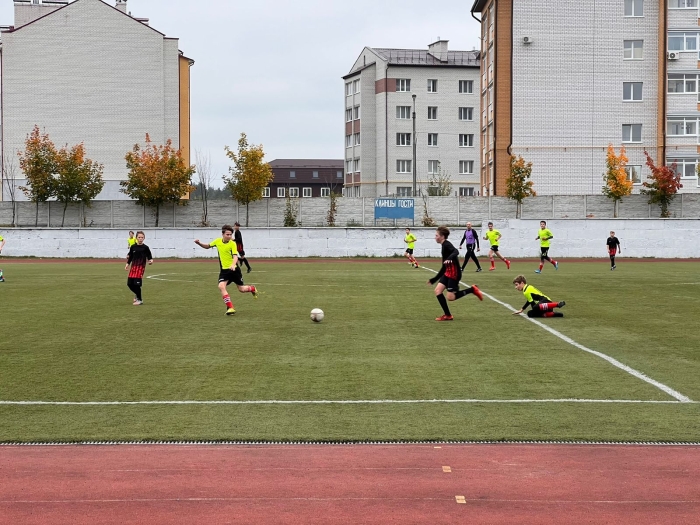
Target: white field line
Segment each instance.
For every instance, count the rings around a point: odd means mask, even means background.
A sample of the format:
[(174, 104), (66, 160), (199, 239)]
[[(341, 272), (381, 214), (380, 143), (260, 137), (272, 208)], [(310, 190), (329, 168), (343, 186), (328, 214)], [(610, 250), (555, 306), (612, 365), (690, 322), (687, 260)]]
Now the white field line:
[[(637, 378), (654, 386), (682, 403), (687, 403), (691, 402), (690, 398), (661, 383), (605, 354), (586, 347), (580, 344), (550, 327), (532, 318), (526, 317), (524, 318), (552, 334), (567, 343), (579, 349), (603, 359), (618, 368)], [(482, 291), (482, 294), (494, 302), (503, 306), (512, 312), (518, 311), (513, 307)], [(426, 270), (437, 274), (438, 272), (429, 268), (423, 267)], [(471, 285), (459, 281), (466, 287)]]
[(370, 405), (393, 404), (529, 404), (552, 403), (563, 404), (568, 403), (591, 404), (658, 404), (662, 405), (673, 404), (700, 404), (700, 402), (692, 401), (650, 400), (637, 400), (577, 399), (436, 399), (414, 400), (393, 400), (389, 399), (379, 400), (199, 400), (103, 401), (0, 401), (0, 406), (118, 406), (141, 405)]

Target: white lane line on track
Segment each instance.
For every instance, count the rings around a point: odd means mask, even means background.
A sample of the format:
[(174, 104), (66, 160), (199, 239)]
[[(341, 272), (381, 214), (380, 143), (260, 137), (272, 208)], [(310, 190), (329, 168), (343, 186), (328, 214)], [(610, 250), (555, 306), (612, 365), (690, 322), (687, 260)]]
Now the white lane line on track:
[(391, 404), (528, 404), (551, 403), (610, 404), (699, 404), (700, 402), (692, 401), (650, 400), (632, 400), (580, 399), (572, 398), (570, 399), (435, 399), (411, 400), (393, 400), (389, 399), (379, 400), (172, 400), (130, 401), (0, 401), (0, 406), (113, 406), (144, 405), (368, 405)]
[[(652, 385), (661, 390), (681, 403), (690, 403), (691, 399), (668, 386), (663, 384), (611, 357), (601, 352), (593, 350), (582, 345), (565, 335), (533, 318), (525, 317), (524, 318), (567, 343), (579, 349), (603, 359), (618, 368), (639, 379)], [(514, 307), (493, 297), (482, 290), (482, 294), (492, 301), (503, 306), (512, 312), (518, 311)], [(437, 274), (438, 272), (430, 268), (422, 267), (427, 271)], [(465, 286), (471, 286), (461, 281), (459, 282)]]

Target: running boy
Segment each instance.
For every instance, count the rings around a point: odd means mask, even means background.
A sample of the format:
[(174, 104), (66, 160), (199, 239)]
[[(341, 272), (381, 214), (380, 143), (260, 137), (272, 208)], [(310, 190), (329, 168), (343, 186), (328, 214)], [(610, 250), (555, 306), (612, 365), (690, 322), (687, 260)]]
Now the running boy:
[(540, 229), (536, 238), (536, 240), (540, 240), (541, 254), (540, 256), (541, 260), (538, 270), (535, 270), (535, 273), (540, 274), (543, 268), (545, 260), (549, 261), (555, 268), (555, 270), (558, 270), (558, 265), (557, 261), (553, 260), (547, 255), (550, 247), (550, 241), (553, 237), (552, 231), (547, 228), (546, 221), (540, 221)]
[(229, 225), (222, 226), (222, 236), (208, 243), (201, 243), (198, 239), (193, 242), (204, 249), (216, 248), (218, 252), (220, 265), (220, 270), (218, 282), (218, 287), (220, 291), (224, 302), (227, 308), (226, 315), (232, 315), (236, 313), (226, 286), (234, 282), (241, 293), (251, 293), (256, 300), (259, 297), (255, 286), (244, 286), (241, 269), (238, 265), (238, 253), (236, 244), (232, 239), (234, 229)]
[(470, 259), (474, 261), (477, 267), (476, 272), (481, 272), (482, 269), (478, 260), (474, 252), (474, 248), (476, 247), (476, 251), (480, 251), (478, 233), (472, 229), (472, 223), (467, 222), (465, 231), (462, 239), (460, 242), (459, 248), (461, 249), (463, 244), (466, 242), (466, 246), (467, 252), (465, 256), (464, 262), (460, 268), (463, 272)]
[(234, 240), (236, 244), (238, 252), (239, 258), (239, 267), (241, 262), (246, 265), (247, 269), (247, 273), (250, 273), (251, 268), (247, 259), (245, 256), (245, 253), (243, 245), (242, 235), (239, 230), (240, 226), (239, 222), (235, 222), (234, 227), (235, 230), (234, 235)]
[[(5, 245), (5, 241), (3, 237), (0, 234), (0, 255), (2, 251), (2, 250)], [(0, 282), (5, 282), (3, 275), (2, 269), (0, 269)]]
[[(446, 226), (439, 226), (436, 231), (435, 238), (436, 242), (442, 246), (442, 265), (440, 270), (436, 275), (427, 282), (431, 285), (437, 283), (435, 290), (435, 295), (443, 310), (444, 314), (440, 317), (436, 318), (436, 321), (452, 321), (453, 317), (450, 312), (447, 301), (454, 301), (472, 293), (477, 296), (483, 302), (482, 294), (476, 285), (467, 288), (463, 290), (459, 290), (460, 279), (462, 274), (459, 259), (459, 251), (447, 239), (451, 233)], [(442, 293), (447, 289), (447, 300)]]
[(489, 257), (491, 265), (489, 271), (495, 271), (495, 263), (494, 254), (506, 264), (507, 269), (510, 269), (510, 261), (504, 258), (499, 252), (499, 242), (501, 235), (499, 231), (493, 228), (493, 222), (488, 222), (488, 230), (483, 239), (490, 241), (490, 246)]
[(410, 228), (406, 228), (405, 232), (406, 234), (404, 241), (407, 245), (407, 247), (404, 255), (408, 260), (411, 265), (416, 268), (420, 268), (413, 254), (414, 250), (415, 242), (417, 241), (417, 237), (411, 233)]
[(133, 302), (134, 307), (143, 304), (141, 289), (143, 278), (145, 272), (146, 264), (153, 265), (153, 258), (151, 252), (148, 246), (144, 244), (145, 236), (144, 232), (138, 231), (135, 238), (136, 243), (131, 245), (127, 258), (125, 270), (129, 271), (127, 283), (128, 288), (135, 294)]
[(562, 313), (552, 311), (555, 308), (561, 308), (566, 305), (565, 301), (554, 302), (535, 287), (527, 284), (526, 279), (523, 275), (519, 275), (512, 281), (516, 289), (525, 295), (527, 302), (519, 311), (513, 312), (514, 316), (522, 313), (526, 307), (530, 306), (531, 308), (527, 313), (528, 318), (541, 317), (549, 318), (554, 317), (564, 317)]
[(610, 236), (606, 242), (610, 258), (611, 264), (611, 271), (616, 269), (615, 257), (617, 252), (621, 253), (621, 245), (619, 239), (615, 235), (615, 231), (610, 231)]

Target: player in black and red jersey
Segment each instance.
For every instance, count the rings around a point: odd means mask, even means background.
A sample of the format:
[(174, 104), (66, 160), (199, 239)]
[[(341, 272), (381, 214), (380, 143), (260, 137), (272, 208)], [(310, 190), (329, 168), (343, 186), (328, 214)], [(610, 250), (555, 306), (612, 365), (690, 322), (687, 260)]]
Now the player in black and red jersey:
[(127, 258), (127, 263), (124, 270), (129, 271), (127, 285), (131, 291), (135, 294), (133, 305), (142, 305), (143, 303), (141, 290), (143, 277), (145, 272), (146, 264), (153, 265), (153, 258), (149, 247), (144, 244), (145, 236), (144, 232), (138, 231), (136, 235), (137, 242), (131, 246)]
[(236, 221), (234, 224), (234, 240), (236, 244), (239, 257), (238, 262), (240, 267), (243, 263), (247, 268), (247, 273), (251, 273), (251, 267), (245, 255), (243, 243), (242, 235), (240, 231), (240, 224)]
[(621, 255), (621, 245), (619, 239), (615, 236), (615, 232), (611, 230), (610, 237), (606, 240), (606, 244), (609, 253), (611, 265), (611, 270), (616, 270), (616, 265), (615, 258), (618, 251)]
[[(469, 287), (463, 290), (459, 290), (459, 286), (462, 273), (459, 258), (459, 251), (451, 242), (447, 240), (450, 234), (450, 230), (444, 226), (439, 226), (436, 231), (435, 238), (436, 242), (442, 246), (442, 265), (440, 270), (435, 277), (427, 281), (430, 285), (438, 283), (435, 289), (435, 295), (445, 314), (440, 317), (436, 318), (436, 321), (451, 321), (453, 319), (446, 300), (453, 301), (472, 293), (483, 301), (483, 296), (477, 286)], [(442, 293), (447, 290), (447, 299)]]

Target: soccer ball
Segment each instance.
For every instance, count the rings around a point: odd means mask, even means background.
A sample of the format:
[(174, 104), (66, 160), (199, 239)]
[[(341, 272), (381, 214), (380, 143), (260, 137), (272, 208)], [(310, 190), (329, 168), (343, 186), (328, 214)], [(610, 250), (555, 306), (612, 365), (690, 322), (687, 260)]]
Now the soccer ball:
[(311, 311), (310, 316), (312, 321), (317, 322), (321, 322), (324, 318), (324, 312), (320, 309), (316, 308)]

